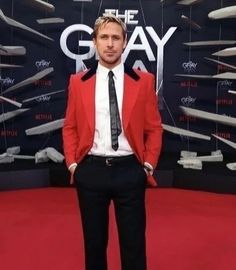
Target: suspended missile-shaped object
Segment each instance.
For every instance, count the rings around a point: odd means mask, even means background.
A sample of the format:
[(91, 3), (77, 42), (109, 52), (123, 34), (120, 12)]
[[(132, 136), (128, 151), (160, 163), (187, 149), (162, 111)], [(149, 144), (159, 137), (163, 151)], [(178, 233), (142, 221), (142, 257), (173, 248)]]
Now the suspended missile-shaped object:
[(213, 75), (202, 75), (186, 74), (175, 74), (175, 76), (179, 77), (183, 77), (197, 79), (222, 79), (235, 80), (236, 78), (236, 73), (230, 72), (224, 72), (226, 73), (221, 73)]
[(25, 132), (27, 136), (34, 135), (38, 135), (46, 133), (62, 128), (64, 123), (64, 118), (62, 119), (60, 119), (50, 122), (25, 130)]
[(43, 100), (46, 98), (51, 96), (54, 95), (58, 94), (65, 91), (64, 89), (62, 90), (55, 91), (51, 92), (48, 92), (48, 93), (37, 96), (23, 100), (22, 103), (28, 103), (33, 101), (37, 101), (38, 99), (38, 101)]
[(52, 17), (54, 18), (47, 18), (39, 19), (35, 20), (39, 23), (37, 24), (53, 24), (64, 23), (64, 19), (62, 18), (58, 18)]
[(4, 154), (0, 154), (0, 164), (9, 163), (13, 163), (14, 161), (14, 157), (13, 156), (6, 153), (2, 153)]
[(7, 148), (6, 153), (6, 154), (11, 155), (15, 158), (13, 159), (34, 159), (34, 156), (24, 155), (20, 155), (20, 150), (21, 152), (20, 146), (15, 146)]
[(181, 159), (177, 161), (178, 164), (183, 166), (183, 168), (187, 169), (191, 169), (202, 170), (202, 161), (198, 159), (193, 158), (190, 158), (186, 159)]
[(180, 77), (184, 77), (198, 79), (213, 79), (213, 75), (201, 75), (187, 74), (175, 74), (175, 76)]
[(0, 54), (2, 52), (7, 53), (7, 51), (0, 43)]
[(181, 156), (180, 158), (181, 160), (186, 159), (196, 159), (207, 162), (219, 161), (223, 161), (223, 156), (221, 152), (221, 150), (215, 150), (217, 151), (212, 151), (210, 155), (202, 156), (198, 156), (196, 152), (186, 151), (181, 151), (180, 156)]
[(1, 96), (0, 95), (0, 100), (3, 100), (19, 108), (23, 107), (22, 106), (22, 103), (17, 102), (11, 99)]
[(41, 0), (31, 0), (32, 5), (35, 7), (39, 7), (39, 8), (44, 10), (48, 12), (53, 12), (55, 11), (55, 7), (51, 4)]
[(1, 154), (0, 157), (0, 164), (13, 163), (15, 160), (16, 159), (31, 160), (36, 158), (34, 156), (22, 155), (15, 155), (4, 153), (5, 154)]
[(92, 2), (92, 0), (72, 0), (75, 2)]
[(193, 5), (203, 1), (204, 0), (180, 0), (182, 1), (178, 1), (177, 4), (184, 5)]
[(234, 163), (228, 163), (226, 164), (227, 168), (233, 171), (235, 171), (236, 169), (236, 162), (232, 162)]
[(11, 155), (15, 154), (16, 154), (16, 155), (20, 153), (21, 149), (20, 150), (20, 146), (12, 146), (14, 147), (10, 147), (6, 149), (6, 153), (9, 154), (13, 154)]
[(195, 158), (198, 159), (202, 161), (203, 162), (222, 162), (223, 160), (223, 156), (220, 150), (216, 150), (218, 151), (214, 151), (210, 154), (212, 155), (198, 156)]
[(213, 136), (219, 140), (230, 146), (235, 149), (236, 149), (236, 143), (233, 142), (229, 140), (223, 138), (214, 134), (211, 135)]
[(232, 72), (224, 72), (226, 73), (221, 73), (213, 76), (213, 78), (228, 80), (236, 80), (236, 73)]
[(50, 147), (47, 147), (46, 149), (47, 155), (50, 159), (56, 163), (62, 163), (64, 159), (64, 156), (54, 148)]
[(236, 118), (234, 117), (233, 117), (211, 113), (205, 111), (194, 109), (188, 107), (180, 106), (180, 108), (184, 113), (185, 114), (189, 116), (193, 116), (198, 118), (212, 121), (226, 125), (228, 125), (236, 127)]
[(27, 26), (12, 19), (4, 15), (4, 14), (0, 8), (0, 19), (1, 19), (6, 23), (11, 26), (27, 31), (37, 35), (48, 40), (53, 41), (53, 39)]
[(181, 149), (180, 156), (183, 158), (189, 158), (196, 157), (197, 156), (197, 152), (182, 150)]
[(21, 46), (4, 46), (0, 45), (0, 55), (9, 56), (21, 55), (25, 55), (26, 54), (26, 50), (25, 47)]
[(181, 19), (190, 25), (193, 29), (197, 29), (197, 30), (201, 29), (201, 26), (192, 20), (188, 17), (184, 15), (181, 15)]
[(4, 113), (0, 115), (0, 123), (4, 122), (12, 118), (16, 117), (16, 116), (25, 112), (31, 109), (28, 108), (24, 108), (26, 109), (20, 109), (13, 111), (9, 111), (11, 112)]
[(64, 156), (54, 148), (52, 147), (48, 147), (44, 149), (39, 151), (35, 154), (35, 162), (37, 163), (48, 162), (50, 160), (54, 161), (56, 163), (62, 163), (64, 159)]
[(221, 65), (232, 69), (236, 69), (236, 66), (231, 65), (221, 61), (214, 59), (206, 57), (203, 58), (207, 60), (208, 60)]
[(24, 155), (20, 155), (20, 150), (21, 152), (20, 146), (14, 146), (6, 149), (6, 152), (0, 155), (0, 163), (9, 163), (14, 162), (15, 159), (25, 159), (29, 160), (30, 159), (34, 159), (34, 156)]
[(232, 45), (236, 44), (236, 41), (234, 40), (209, 40), (207, 41), (201, 41), (189, 42), (183, 43), (184, 45), (192, 47), (207, 46), (219, 46), (228, 45)]
[(38, 163), (42, 163), (50, 161), (49, 160), (49, 156), (48, 158), (47, 153), (45, 149), (44, 149), (42, 150), (41, 150), (35, 153), (35, 161), (36, 165)]
[(13, 159), (17, 159), (30, 160), (31, 160), (35, 159), (35, 156), (25, 155), (11, 155), (15, 158)]
[(230, 6), (222, 8), (212, 11), (208, 14), (208, 18), (213, 20), (222, 19), (232, 18), (236, 18), (236, 5), (232, 5), (234, 6)]
[(165, 125), (167, 124), (162, 124), (163, 129), (169, 132), (179, 135), (190, 137), (196, 138), (198, 139), (209, 140), (211, 139), (210, 136), (203, 135), (199, 133), (194, 132), (184, 129), (178, 128), (173, 126)]
[(13, 91), (14, 90), (19, 88), (33, 83), (37, 81), (54, 71), (53, 67), (48, 67), (50, 68), (47, 68), (37, 73), (31, 77), (28, 78), (14, 85), (7, 89), (3, 92), (5, 94)]
[(236, 96), (236, 91), (232, 90), (228, 90), (228, 93), (235, 94)]
[(188, 168), (201, 170), (202, 168), (202, 162), (222, 162), (223, 160), (223, 156), (220, 150), (215, 151), (211, 152), (211, 155), (201, 156), (197, 156), (191, 157), (193, 156), (187, 157), (181, 157), (180, 160), (177, 161), (178, 164), (183, 165), (184, 168)]
[(0, 68), (19, 68), (24, 67), (22, 65), (8, 64), (0, 63)]
[[(172, 2), (170, 1), (175, 2), (178, 0), (160, 0), (160, 3), (168, 2)], [(77, 1), (77, 0), (73, 0), (76, 1)], [(79, 1), (81, 0), (78, 0)], [(83, 1), (84, 0), (82, 0), (82, 1)]]
[(231, 47), (233, 48), (227, 48), (214, 53), (212, 55), (225, 57), (236, 56), (236, 47)]
[(222, 162), (223, 160), (223, 155), (220, 153), (216, 154), (215, 154), (203, 156), (197, 156), (193, 158), (192, 157), (190, 158), (181, 158), (180, 161), (195, 160), (199, 160), (203, 162)]

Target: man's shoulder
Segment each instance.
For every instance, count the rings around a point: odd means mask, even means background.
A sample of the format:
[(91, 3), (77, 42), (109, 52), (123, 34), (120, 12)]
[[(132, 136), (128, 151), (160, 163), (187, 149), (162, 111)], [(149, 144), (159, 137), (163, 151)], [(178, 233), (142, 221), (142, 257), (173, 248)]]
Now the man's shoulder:
[(133, 68), (134, 72), (136, 72), (137, 73), (139, 77), (144, 78), (154, 78), (154, 76), (151, 72), (145, 71), (143, 71), (139, 69)]
[(73, 74), (71, 74), (70, 78), (71, 76), (71, 79), (75, 80), (79, 80), (89, 71), (87, 70), (83, 70), (85, 71), (81, 71)]
[(134, 80), (138, 81), (140, 79), (153, 79), (154, 77), (155, 76), (151, 73), (146, 71), (142, 71), (139, 69), (131, 67), (125, 64), (124, 67), (125, 67), (124, 69), (126, 74), (133, 78)]

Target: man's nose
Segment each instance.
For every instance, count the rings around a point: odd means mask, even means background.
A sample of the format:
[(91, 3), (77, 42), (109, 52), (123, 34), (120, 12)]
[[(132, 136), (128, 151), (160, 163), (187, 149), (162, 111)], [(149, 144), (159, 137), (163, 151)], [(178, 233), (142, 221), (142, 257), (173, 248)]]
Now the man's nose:
[(113, 47), (113, 42), (112, 38), (109, 38), (108, 41), (108, 47)]

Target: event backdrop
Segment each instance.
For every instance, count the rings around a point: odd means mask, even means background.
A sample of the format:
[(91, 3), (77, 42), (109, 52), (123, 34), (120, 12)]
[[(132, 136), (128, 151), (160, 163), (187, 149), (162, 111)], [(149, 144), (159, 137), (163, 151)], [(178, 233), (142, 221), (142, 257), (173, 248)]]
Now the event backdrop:
[[(116, 0), (110, 1), (95, 0), (91, 1), (67, 0), (36, 1), (32, 0), (0, 0), (1, 13), (0, 18), (0, 79), (1, 95), (21, 104), (17, 106), (4, 100), (0, 100), (0, 155), (9, 147), (20, 145), (22, 154), (31, 154), (47, 147), (53, 147), (62, 152), (61, 122), (65, 115), (68, 79), (71, 74), (90, 67), (97, 58), (91, 43), (91, 33), (95, 19), (107, 11), (118, 15), (127, 23), (128, 31), (128, 44), (124, 54), (124, 61), (131, 66), (152, 72), (157, 78), (156, 89), (159, 96), (159, 105), (164, 125), (176, 127), (210, 136), (210, 140), (197, 139), (165, 131), (163, 153), (176, 152), (183, 150), (202, 152), (209, 152), (219, 149), (223, 152), (232, 152), (236, 150), (215, 139), (211, 134), (216, 134), (226, 139), (236, 142), (236, 127), (185, 115), (179, 106), (188, 107), (209, 112), (236, 117), (235, 104), (236, 96), (227, 90), (236, 90), (235, 78), (216, 79), (211, 76), (226, 72), (234, 72), (234, 68), (228, 65), (235, 65), (235, 56), (227, 57), (213, 56), (215, 52), (235, 45), (214, 44), (201, 46), (189, 46), (182, 43), (198, 41), (213, 41), (236, 40), (236, 18), (214, 20), (207, 17), (211, 11), (234, 5), (236, 1), (230, 0), (213, 0), (191, 1), (191, 5), (171, 0), (162, 1), (136, 0)], [(30, 135), (31, 128), (49, 123), (54, 123), (58, 120), (58, 128), (52, 131), (34, 135)], [(7, 55), (7, 46), (20, 46), (18, 55), (15, 47), (15, 54)], [(6, 120), (7, 113), (20, 109), (21, 114)], [(206, 78), (188, 77), (182, 75), (210, 75)], [(220, 64), (209, 60), (205, 57), (229, 64)]]

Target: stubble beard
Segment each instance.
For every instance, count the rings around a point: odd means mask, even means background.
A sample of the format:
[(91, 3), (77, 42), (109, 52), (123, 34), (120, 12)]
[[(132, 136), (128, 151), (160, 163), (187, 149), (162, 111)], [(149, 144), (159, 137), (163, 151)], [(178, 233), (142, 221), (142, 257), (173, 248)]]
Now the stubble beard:
[(112, 67), (118, 65), (121, 61), (121, 56), (113, 58), (105, 57), (101, 57), (100, 55), (100, 62), (105, 66)]

